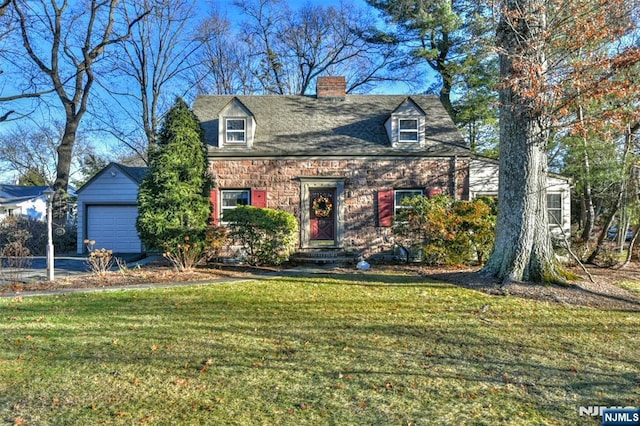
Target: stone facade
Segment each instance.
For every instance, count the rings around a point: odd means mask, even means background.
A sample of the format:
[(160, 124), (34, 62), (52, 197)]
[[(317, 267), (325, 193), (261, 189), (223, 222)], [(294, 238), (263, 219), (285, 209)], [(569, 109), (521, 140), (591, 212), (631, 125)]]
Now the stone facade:
[(267, 190), (267, 207), (284, 210), (294, 214), (299, 222), (301, 230), (300, 247), (307, 248), (308, 215), (302, 210), (307, 208), (302, 189), (310, 185), (307, 181), (315, 182), (326, 181), (323, 187), (339, 181), (339, 190), (337, 203), (339, 226), (339, 235), (335, 247), (347, 250), (355, 250), (367, 256), (392, 248), (393, 244), (392, 231), (390, 227), (379, 226), (377, 196), (378, 191), (393, 189), (422, 189), (437, 188), (460, 199), (469, 199), (469, 158), (448, 157), (404, 157), (314, 158), (256, 158), (250, 159), (210, 158), (210, 170), (218, 190), (236, 189)]

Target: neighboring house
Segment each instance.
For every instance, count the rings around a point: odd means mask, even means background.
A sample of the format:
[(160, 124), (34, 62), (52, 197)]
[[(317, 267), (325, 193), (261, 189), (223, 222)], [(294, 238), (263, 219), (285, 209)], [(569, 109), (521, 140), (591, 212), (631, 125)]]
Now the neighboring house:
[[(571, 183), (570, 179), (556, 174), (549, 174), (547, 178), (547, 210), (550, 229), (554, 237), (561, 238), (569, 238), (571, 234), (571, 227), (570, 220), (571, 214), (570, 210), (571, 206)], [(479, 157), (475, 157), (471, 160), (470, 167), (470, 197), (471, 199), (481, 196), (487, 196), (498, 197), (498, 182), (499, 166), (498, 161), (486, 158)]]
[[(367, 256), (393, 248), (392, 219), (404, 197), (420, 194), (446, 193), (457, 199), (470, 199), (478, 193), (497, 194), (497, 165), (473, 155), (437, 97), (428, 95), (345, 95), (346, 83), (344, 77), (322, 77), (317, 80), (317, 96), (199, 96), (192, 107), (203, 127), (215, 189), (212, 194), (214, 220), (224, 222), (224, 211), (246, 204), (285, 210), (294, 214), (300, 223), (300, 249), (353, 249)], [(563, 228), (568, 230), (568, 198), (563, 198), (561, 218)], [(563, 197), (568, 197), (568, 182), (558, 180)], [(478, 182), (486, 179), (487, 174), (494, 177), (486, 187), (481, 187)], [(487, 171), (475, 166), (487, 164)]]
[(36, 220), (46, 220), (46, 199), (44, 192), (49, 186), (33, 186), (11, 185), (0, 184), (0, 221), (4, 220), (7, 216), (27, 216)]
[(143, 167), (130, 167), (115, 163), (110, 163), (87, 182), (77, 191), (78, 203), (77, 253), (85, 253), (87, 249), (84, 239), (94, 240), (96, 249), (104, 248), (119, 253), (139, 253), (143, 251), (143, 247), (138, 235), (136, 227), (138, 189), (147, 169)]

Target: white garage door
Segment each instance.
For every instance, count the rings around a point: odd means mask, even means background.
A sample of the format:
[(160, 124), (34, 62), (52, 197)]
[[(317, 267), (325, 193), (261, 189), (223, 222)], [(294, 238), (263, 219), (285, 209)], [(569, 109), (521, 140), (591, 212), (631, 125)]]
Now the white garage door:
[(99, 249), (103, 248), (112, 250), (119, 253), (137, 253), (141, 252), (141, 245), (136, 228), (137, 210), (137, 206), (109, 206), (101, 205), (99, 206), (88, 206), (87, 211), (87, 238), (96, 241), (95, 248)]

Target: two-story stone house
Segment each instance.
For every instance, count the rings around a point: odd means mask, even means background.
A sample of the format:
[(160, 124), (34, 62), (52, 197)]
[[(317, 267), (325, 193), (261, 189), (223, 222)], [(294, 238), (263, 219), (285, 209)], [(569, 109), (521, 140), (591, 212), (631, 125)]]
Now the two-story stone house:
[(212, 198), (215, 219), (223, 220), (225, 210), (248, 204), (285, 210), (294, 214), (300, 220), (300, 249), (329, 248), (354, 248), (369, 254), (388, 248), (392, 245), (391, 219), (400, 206), (403, 197), (419, 194), (447, 193), (459, 199), (469, 199), (472, 191), (470, 187), (470, 165), (474, 157), (476, 163), (484, 161), (473, 156), (437, 97), (430, 95), (345, 95), (346, 83), (343, 77), (320, 77), (317, 82), (317, 96), (199, 96), (192, 107), (202, 124), (209, 153), (210, 169), (216, 183)]
[[(446, 193), (458, 199), (469, 199), (477, 195), (497, 195), (497, 163), (473, 155), (437, 97), (430, 95), (345, 95), (346, 83), (344, 77), (320, 77), (317, 82), (317, 96), (239, 96), (206, 95), (196, 98), (193, 108), (202, 125), (208, 150), (209, 165), (215, 188), (211, 195), (214, 223), (224, 222), (224, 212), (243, 204), (289, 211), (298, 219), (300, 228), (299, 245), (301, 250), (354, 249), (368, 256), (393, 247), (392, 218), (400, 207), (402, 198), (419, 194)], [(123, 168), (111, 165), (110, 171), (81, 189), (79, 205), (84, 213), (83, 221), (91, 224), (91, 215), (99, 215), (100, 205), (116, 211), (102, 185), (116, 184)], [(562, 228), (569, 232), (569, 187), (568, 180), (556, 177), (551, 188), (552, 213)], [(79, 232), (78, 240), (90, 233), (92, 239), (109, 238), (113, 233), (101, 234), (84, 225), (87, 232)], [(137, 185), (136, 180), (129, 178), (125, 181)]]

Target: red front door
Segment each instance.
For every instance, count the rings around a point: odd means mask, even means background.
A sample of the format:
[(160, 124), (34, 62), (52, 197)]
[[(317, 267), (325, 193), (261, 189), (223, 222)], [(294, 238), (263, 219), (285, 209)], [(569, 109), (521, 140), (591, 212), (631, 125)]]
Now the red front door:
[(335, 189), (310, 189), (310, 201), (309, 205), (310, 213), (310, 239), (313, 241), (334, 241), (335, 237)]

